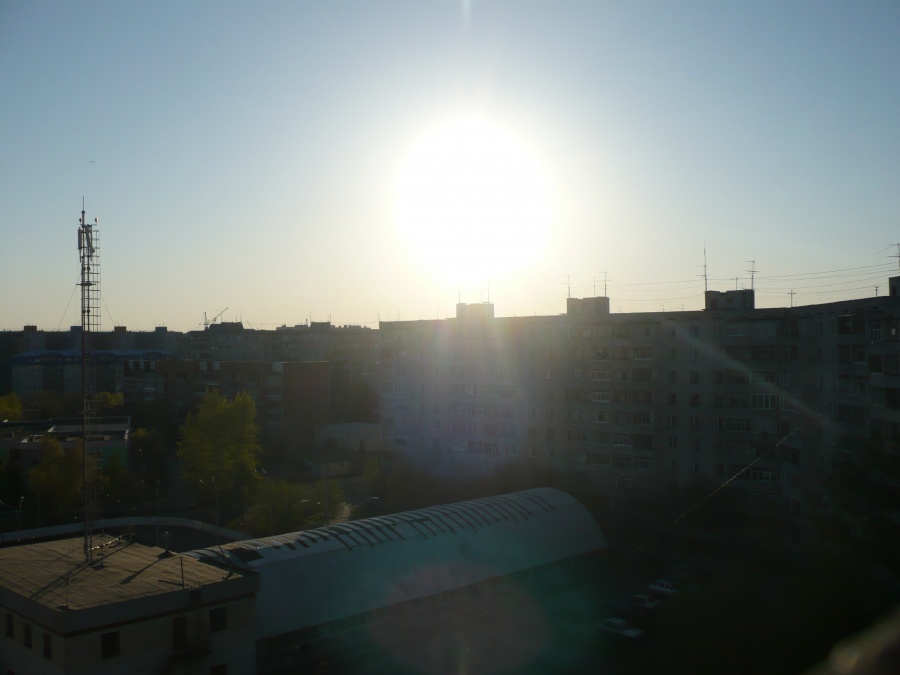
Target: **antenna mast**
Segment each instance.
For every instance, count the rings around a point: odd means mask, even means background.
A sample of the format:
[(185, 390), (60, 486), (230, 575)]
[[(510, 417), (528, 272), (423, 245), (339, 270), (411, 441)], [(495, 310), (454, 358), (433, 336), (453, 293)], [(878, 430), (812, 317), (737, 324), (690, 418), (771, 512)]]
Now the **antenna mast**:
[(751, 274), (751, 290), (754, 290), (755, 272), (756, 272), (755, 267), (755, 260), (746, 261), (751, 264), (751, 269), (746, 271)]
[(101, 452), (98, 445), (95, 429), (99, 421), (100, 408), (97, 389), (93, 337), (100, 329), (101, 314), (99, 241), (96, 217), (93, 224), (87, 222), (83, 199), (83, 205), (78, 231), (78, 245), (81, 271), (79, 285), (81, 289), (81, 353), (83, 410), (82, 415), (83, 490), (84, 506), (84, 548), (85, 562), (89, 564), (93, 561), (93, 525), (101, 496), (100, 470), (101, 466)]
[(703, 253), (704, 259), (703, 270), (704, 268), (704, 288), (705, 292), (708, 292), (708, 280), (707, 259), (706, 248), (704, 243)]

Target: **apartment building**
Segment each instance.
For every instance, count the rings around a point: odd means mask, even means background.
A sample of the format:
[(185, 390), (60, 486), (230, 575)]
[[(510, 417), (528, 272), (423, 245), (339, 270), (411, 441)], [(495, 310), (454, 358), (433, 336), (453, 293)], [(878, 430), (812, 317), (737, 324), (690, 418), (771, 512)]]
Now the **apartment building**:
[(815, 489), (843, 435), (877, 435), (891, 442), (900, 441), (900, 295), (900, 277), (893, 277), (889, 296), (792, 308), (755, 308), (753, 290), (707, 292), (704, 311), (610, 313), (608, 297), (568, 299), (566, 315), (496, 318), (492, 304), (459, 305), (454, 319), (381, 323), (381, 421), (384, 445), (437, 474), (475, 475), (515, 464), (533, 472), (551, 469), (571, 483), (587, 484), (606, 495), (614, 504), (688, 485), (713, 486), (730, 478), (752, 500), (776, 504), (789, 511), (800, 509), (806, 489)]

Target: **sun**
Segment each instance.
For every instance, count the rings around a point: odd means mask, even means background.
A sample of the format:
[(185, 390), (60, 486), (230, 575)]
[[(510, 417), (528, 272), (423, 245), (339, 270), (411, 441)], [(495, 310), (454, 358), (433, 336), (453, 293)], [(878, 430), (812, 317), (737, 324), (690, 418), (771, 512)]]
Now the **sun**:
[(506, 129), (475, 117), (466, 117), (445, 124), (424, 135), (413, 147), (403, 162), (398, 176), (396, 213), (401, 235), (415, 260), (446, 282), (457, 282), (497, 279), (534, 262), (545, 248), (552, 219), (551, 189), (538, 161), (527, 145)]

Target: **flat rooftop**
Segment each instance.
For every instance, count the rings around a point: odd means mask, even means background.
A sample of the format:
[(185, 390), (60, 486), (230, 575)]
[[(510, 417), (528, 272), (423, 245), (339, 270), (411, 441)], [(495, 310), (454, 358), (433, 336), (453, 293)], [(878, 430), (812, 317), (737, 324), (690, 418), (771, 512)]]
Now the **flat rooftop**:
[(209, 602), (216, 598), (253, 593), (258, 586), (257, 580), (159, 548), (128, 542), (126, 538), (95, 534), (93, 539), (96, 550), (90, 566), (84, 561), (83, 536), (0, 548), (0, 598), (7, 607), (13, 607), (29, 614), (55, 615), (59, 618), (92, 615), (92, 623), (111, 606), (143, 606), (153, 612), (147, 605), (155, 605), (160, 612), (188, 603), (188, 596), (195, 592)]

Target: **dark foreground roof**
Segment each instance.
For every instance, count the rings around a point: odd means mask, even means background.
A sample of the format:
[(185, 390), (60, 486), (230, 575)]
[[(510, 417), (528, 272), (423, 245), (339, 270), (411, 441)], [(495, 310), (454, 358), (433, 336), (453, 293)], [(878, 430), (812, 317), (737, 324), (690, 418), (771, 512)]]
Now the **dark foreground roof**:
[(264, 639), (400, 603), (465, 587), (473, 584), (604, 550), (607, 542), (590, 513), (572, 496), (552, 488), (537, 489), (344, 523), (262, 539), (236, 542), (190, 552), (185, 554), (211, 563), (260, 574), (260, 590), (257, 597), (257, 639)]

